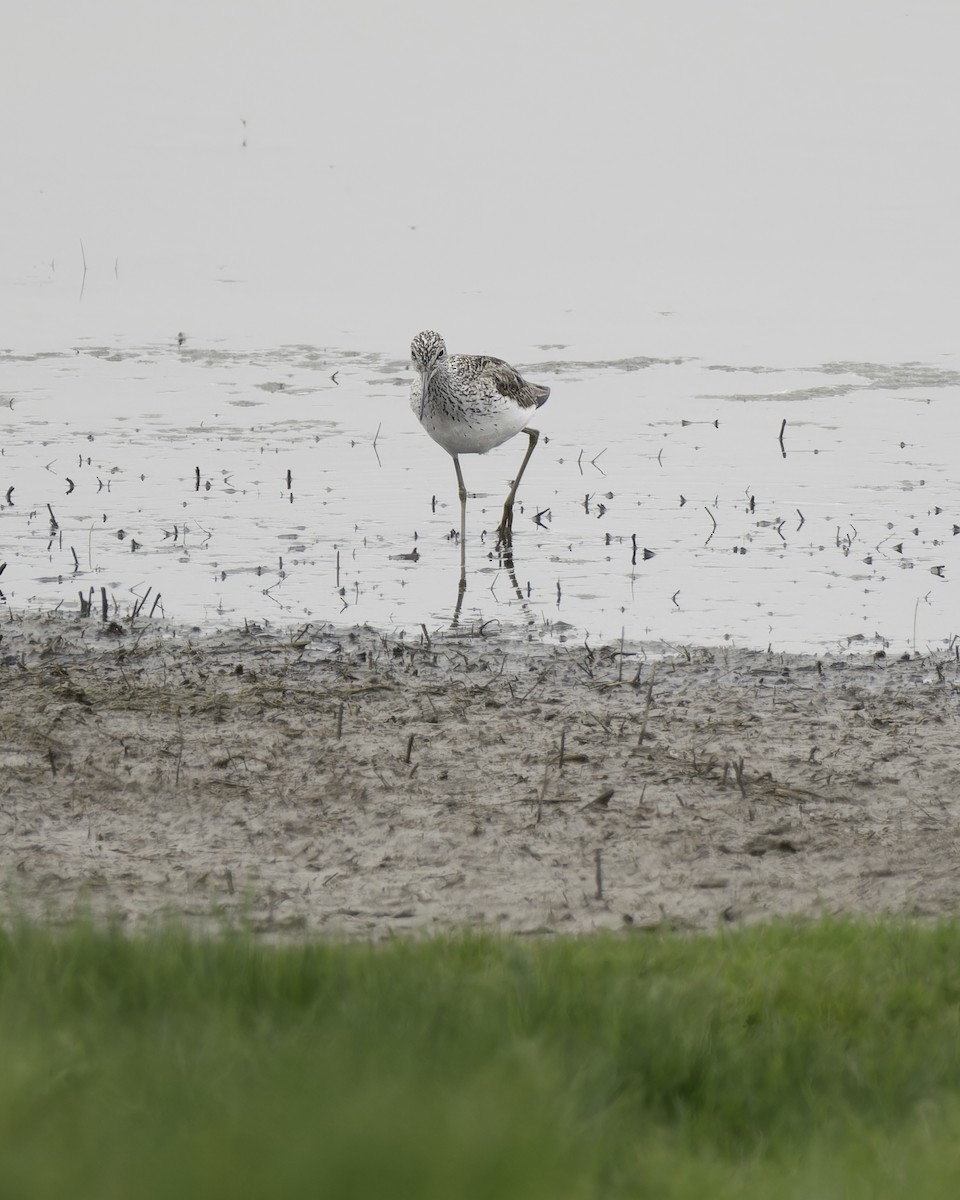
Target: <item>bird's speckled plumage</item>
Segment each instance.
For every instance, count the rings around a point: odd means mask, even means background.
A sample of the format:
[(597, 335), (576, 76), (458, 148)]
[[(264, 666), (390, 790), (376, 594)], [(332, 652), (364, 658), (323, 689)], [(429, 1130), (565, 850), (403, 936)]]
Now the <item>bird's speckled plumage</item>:
[(500, 359), (481, 355), (448, 355), (442, 337), (434, 331), (424, 331), (416, 335), (411, 346), (412, 361), (417, 373), (411, 392), (411, 407), (431, 437), (453, 455), (465, 453), (484, 453), (508, 440), (524, 428), (532, 412), (547, 400), (551, 389), (527, 381), (512, 367)]

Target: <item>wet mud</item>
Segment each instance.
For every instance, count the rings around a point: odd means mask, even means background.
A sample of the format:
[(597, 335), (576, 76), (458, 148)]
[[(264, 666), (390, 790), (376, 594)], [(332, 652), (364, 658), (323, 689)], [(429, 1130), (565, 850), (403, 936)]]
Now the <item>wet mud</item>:
[(151, 624), (7, 614), (0, 625), (0, 895), (4, 912), (58, 922), (86, 913), (139, 931), (171, 917), (202, 930), (244, 925), (268, 936), (378, 937), (472, 927), (527, 933), (581, 933), (598, 929), (713, 928), (770, 918), (830, 913), (940, 915), (959, 908), (960, 665), (954, 652), (923, 656), (804, 657), (748, 651), (543, 644), (481, 636), (481, 629), (402, 640), (370, 630), (308, 625), (292, 632), (263, 626), (213, 633)]

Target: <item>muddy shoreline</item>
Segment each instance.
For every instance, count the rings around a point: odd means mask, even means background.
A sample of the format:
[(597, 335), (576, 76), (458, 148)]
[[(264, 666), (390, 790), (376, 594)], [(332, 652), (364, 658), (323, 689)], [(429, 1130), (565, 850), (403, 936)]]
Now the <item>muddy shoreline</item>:
[(729, 650), (562, 646), (468, 635), (399, 638), (369, 630), (308, 626), (294, 632), (263, 627), (217, 632), (7, 613), (0, 621), (0, 897), (4, 912), (59, 922), (87, 912), (139, 930), (172, 916), (202, 930), (243, 923), (264, 935), (370, 937), (471, 927), (526, 933), (580, 933), (597, 929), (714, 928), (773, 917), (892, 913), (933, 916), (960, 911), (960, 667), (955, 656), (820, 658)]

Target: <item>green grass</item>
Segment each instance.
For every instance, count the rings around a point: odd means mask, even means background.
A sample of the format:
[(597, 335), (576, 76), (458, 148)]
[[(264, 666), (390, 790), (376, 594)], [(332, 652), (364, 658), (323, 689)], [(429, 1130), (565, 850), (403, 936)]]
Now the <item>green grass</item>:
[(324, 1197), (405, 1200), (724, 1197), (923, 1198), (960, 1195), (960, 925), (822, 923), (811, 927), (768, 926), (719, 937), (646, 936), (535, 942), (468, 937), (415, 943), (270, 947), (238, 935), (198, 942), (174, 931), (143, 941), (81, 927), (62, 934), (24, 926), (0, 935), (0, 1197), (53, 1198)]

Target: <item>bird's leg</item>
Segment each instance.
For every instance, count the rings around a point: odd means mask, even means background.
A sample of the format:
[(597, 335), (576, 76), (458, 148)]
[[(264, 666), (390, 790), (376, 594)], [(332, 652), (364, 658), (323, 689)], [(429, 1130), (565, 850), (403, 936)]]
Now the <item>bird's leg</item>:
[(460, 584), (461, 599), (466, 587), (465, 535), (466, 521), (466, 507), (467, 495), (457, 453), (452, 455), (457, 477), (461, 510), (460, 562), (461, 569)]
[(451, 623), (451, 627), (455, 629), (458, 627), (466, 588), (466, 580), (465, 573), (462, 573), (459, 582), (457, 599)]
[(512, 530), (513, 508), (518, 488), (524, 472), (539, 438), (539, 431), (529, 428), (521, 430), (529, 436), (529, 444), (519, 470), (508, 495), (504, 506), (503, 515), (498, 532), (498, 541), (501, 546), (508, 547), (512, 544)]

